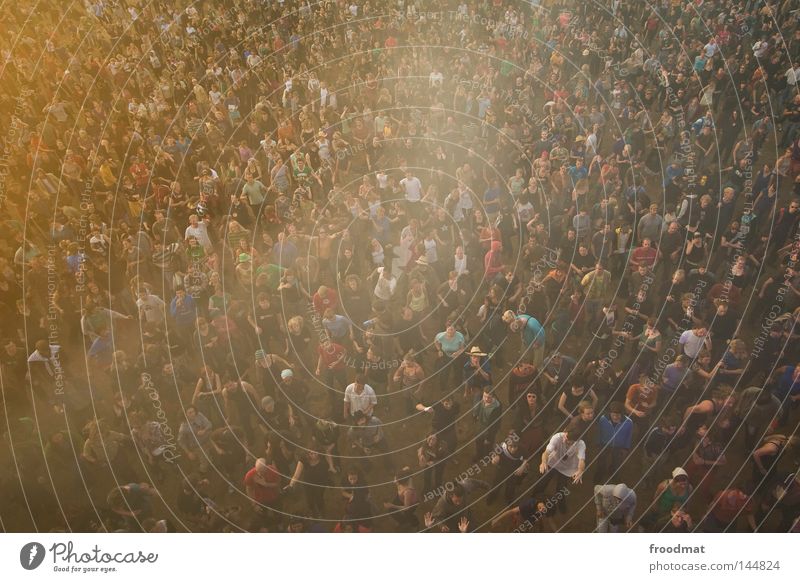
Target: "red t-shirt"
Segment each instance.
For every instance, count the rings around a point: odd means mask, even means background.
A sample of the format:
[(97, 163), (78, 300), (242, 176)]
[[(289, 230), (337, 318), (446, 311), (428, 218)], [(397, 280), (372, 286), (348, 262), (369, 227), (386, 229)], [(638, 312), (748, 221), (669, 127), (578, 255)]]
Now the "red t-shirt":
[(337, 309), (336, 308), (338, 304), (338, 299), (336, 294), (333, 290), (328, 290), (326, 297), (322, 298), (319, 293), (315, 293), (313, 297), (313, 305), (315, 310), (318, 314), (322, 315), (327, 308)]
[(752, 504), (746, 494), (737, 489), (728, 489), (720, 492), (716, 495), (713, 504), (713, 514), (721, 523), (731, 523), (742, 513), (752, 511)]
[[(651, 268), (657, 259), (657, 250), (652, 247), (637, 247), (632, 253), (631, 257), (636, 263), (645, 265)], [(632, 265), (632, 269), (635, 270), (639, 267)]]
[[(271, 505), (279, 498), (279, 492), (280, 476), (273, 464), (269, 465), (263, 474), (259, 474), (255, 468), (249, 470), (244, 479), (244, 484), (246, 488), (252, 488), (255, 501), (265, 505)], [(279, 487), (268, 487), (267, 484), (274, 484)]]
[(334, 342), (324, 342), (319, 345), (317, 349), (319, 356), (321, 356), (323, 364), (323, 371), (327, 369), (329, 365), (339, 360), (333, 368), (335, 370), (342, 370), (346, 368), (345, 360), (342, 356), (346, 354), (346, 349), (341, 345)]
[(711, 288), (707, 295), (707, 299), (710, 303), (719, 298), (726, 297), (731, 307), (736, 307), (739, 305), (741, 298), (741, 290), (732, 284), (726, 293), (726, 289), (724, 283), (717, 283), (711, 287)]

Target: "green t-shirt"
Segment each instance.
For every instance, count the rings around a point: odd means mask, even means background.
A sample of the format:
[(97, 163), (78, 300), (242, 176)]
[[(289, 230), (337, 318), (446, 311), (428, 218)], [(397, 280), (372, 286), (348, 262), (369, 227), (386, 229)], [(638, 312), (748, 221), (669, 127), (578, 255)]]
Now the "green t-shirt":
[(269, 264), (265, 266), (258, 267), (256, 271), (256, 275), (265, 274), (267, 275), (267, 280), (269, 288), (276, 291), (280, 283), (280, 279), (286, 269), (276, 264)]
[(242, 189), (242, 193), (247, 197), (252, 207), (253, 206), (260, 206), (264, 201), (264, 192), (266, 189), (264, 185), (258, 180), (254, 180), (253, 183), (245, 183)]

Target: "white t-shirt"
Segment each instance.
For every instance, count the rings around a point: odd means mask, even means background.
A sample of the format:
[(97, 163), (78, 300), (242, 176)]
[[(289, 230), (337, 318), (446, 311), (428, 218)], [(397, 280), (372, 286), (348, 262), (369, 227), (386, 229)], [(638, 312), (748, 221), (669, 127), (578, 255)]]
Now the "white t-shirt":
[(679, 343), (684, 346), (684, 353), (692, 359), (696, 358), (699, 354), (705, 343), (705, 337), (698, 337), (691, 329), (683, 332), (680, 338)]
[(454, 256), (454, 270), (460, 275), (464, 274), (468, 270), (467, 265), (467, 256), (465, 255), (460, 259), (456, 256)]
[(207, 251), (212, 249), (213, 246), (207, 232), (207, 225), (203, 222), (198, 222), (197, 226), (189, 225), (185, 231), (185, 239), (187, 239), (191, 236), (195, 237), (198, 241)]
[(400, 185), (404, 187), (406, 200), (410, 202), (419, 202), (422, 194), (422, 186), (420, 181), (417, 177), (413, 176), (410, 178), (404, 178), (400, 181)]
[(526, 224), (533, 218), (534, 214), (534, 206), (530, 202), (522, 203), (517, 201), (516, 208), (517, 214), (520, 221)]
[(794, 68), (787, 69), (786, 76), (786, 80), (788, 85), (794, 86), (798, 84), (798, 80), (800, 80), (800, 65), (798, 65)]
[[(379, 299), (385, 301), (390, 301), (396, 289), (397, 279), (393, 277), (388, 279), (380, 275), (376, 284), (374, 291), (375, 296)], [(378, 267), (378, 272), (382, 274), (384, 271), (384, 267)]]
[(145, 320), (149, 323), (153, 323), (163, 321), (165, 316), (165, 302), (155, 295), (149, 294), (146, 299), (137, 299), (136, 304), (139, 309), (143, 311)]
[(578, 440), (567, 447), (565, 440), (566, 433), (561, 432), (556, 434), (551, 438), (546, 450), (547, 452), (547, 464), (549, 468), (554, 469), (566, 476), (571, 477), (576, 473), (579, 467), (579, 462), (585, 459), (586, 446), (583, 440)]
[(435, 240), (431, 239), (426, 239), (423, 241), (425, 249), (425, 254), (426, 258), (429, 263), (434, 263), (438, 262), (438, 258), (437, 245)]
[(364, 388), (361, 394), (356, 393), (355, 388), (355, 384), (354, 383), (347, 386), (344, 396), (344, 402), (348, 402), (350, 406), (350, 414), (352, 415), (359, 410), (366, 413), (370, 406), (370, 405), (375, 406), (377, 403), (377, 398), (373, 389), (368, 384), (364, 384)]
[(470, 211), (474, 208), (471, 191), (468, 188), (459, 192), (459, 196), (458, 207), (463, 211)]
[(598, 139), (597, 135), (595, 133), (591, 133), (586, 140), (586, 145), (587, 151), (590, 155), (594, 155), (597, 153)]

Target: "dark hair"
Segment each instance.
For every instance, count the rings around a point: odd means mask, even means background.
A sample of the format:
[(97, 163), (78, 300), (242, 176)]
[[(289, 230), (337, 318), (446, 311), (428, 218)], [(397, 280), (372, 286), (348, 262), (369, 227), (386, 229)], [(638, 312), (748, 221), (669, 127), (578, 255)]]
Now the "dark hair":
[(586, 378), (581, 374), (577, 374), (573, 376), (572, 383), (572, 387), (579, 387), (588, 388)]
[(465, 493), (464, 487), (459, 483), (455, 482), (451, 489), (448, 493), (449, 497), (451, 498), (455, 496), (458, 497), (464, 497)]
[(620, 401), (615, 401), (610, 403), (608, 410), (610, 414), (620, 414), (624, 413), (624, 406)]
[(660, 428), (673, 426), (677, 427), (680, 422), (680, 416), (677, 411), (673, 411), (662, 416), (659, 424)]

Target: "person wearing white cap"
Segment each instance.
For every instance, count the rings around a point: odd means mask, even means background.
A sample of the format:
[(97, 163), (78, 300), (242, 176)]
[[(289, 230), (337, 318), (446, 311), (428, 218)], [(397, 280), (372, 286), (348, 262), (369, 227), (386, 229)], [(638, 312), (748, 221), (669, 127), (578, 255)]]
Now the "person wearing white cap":
[(306, 402), (309, 391), (308, 386), (301, 380), (296, 377), (292, 369), (287, 368), (282, 370), (280, 375), (281, 381), (278, 386), (278, 392), (283, 399), (295, 409), (302, 409), (306, 407)]
[(269, 353), (262, 349), (255, 351), (254, 360), (254, 366), (248, 372), (251, 382), (259, 387), (263, 393), (274, 395), (274, 386), (280, 371), (291, 367), (291, 364), (285, 359), (277, 354)]
[(654, 502), (651, 509), (641, 519), (641, 525), (646, 528), (654, 526), (665, 518), (669, 516), (674, 508), (683, 506), (688, 500), (691, 495), (693, 488), (689, 481), (688, 473), (681, 467), (677, 467), (673, 469), (671, 478), (663, 481), (658, 485), (654, 497)]
[(624, 483), (616, 484), (595, 485), (594, 490), (594, 497), (597, 513), (597, 533), (615, 533), (619, 531), (620, 526), (624, 526), (626, 530), (630, 528), (633, 522), (633, 518), (636, 507), (637, 499), (635, 492)]

